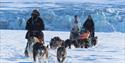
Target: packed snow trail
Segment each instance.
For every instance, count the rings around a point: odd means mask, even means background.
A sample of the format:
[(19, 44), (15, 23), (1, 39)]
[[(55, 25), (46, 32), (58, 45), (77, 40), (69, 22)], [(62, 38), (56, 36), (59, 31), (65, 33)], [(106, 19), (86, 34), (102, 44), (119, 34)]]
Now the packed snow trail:
[[(77, 48), (67, 49), (67, 57), (65, 63), (125, 63), (125, 56), (124, 58), (125, 52), (125, 45), (124, 47), (125, 41), (125, 33), (116, 32), (110, 33), (97, 32), (96, 35), (97, 37), (98, 35), (98, 44), (94, 47), (86, 49)], [(32, 63), (33, 61), (31, 57), (28, 58), (24, 56), (24, 51), (26, 44), (25, 36), (26, 32), (27, 31), (22, 30), (0, 30), (0, 63)], [(69, 38), (69, 32), (53, 31), (44, 31), (45, 38), (44, 36), (44, 38), (46, 42), (46, 44), (48, 44), (51, 38), (55, 36), (59, 36), (60, 38), (64, 40), (68, 38)], [(50, 54), (49, 55), (48, 63), (57, 63), (56, 54), (56, 50), (49, 50)]]

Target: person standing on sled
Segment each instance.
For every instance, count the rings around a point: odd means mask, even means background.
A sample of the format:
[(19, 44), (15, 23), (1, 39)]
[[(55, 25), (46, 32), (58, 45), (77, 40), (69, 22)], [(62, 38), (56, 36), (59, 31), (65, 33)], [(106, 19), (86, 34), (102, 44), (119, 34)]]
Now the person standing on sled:
[(95, 36), (95, 29), (93, 20), (90, 14), (87, 19), (83, 25), (80, 32), (80, 39), (81, 43), (84, 43), (85, 48), (89, 48), (88, 47), (96, 44), (96, 40), (97, 38)]
[(90, 37), (95, 37), (95, 32), (94, 34), (95, 30), (94, 23), (92, 18), (90, 14), (87, 19), (84, 24), (83, 23), (82, 30), (84, 28), (90, 32)]
[(92, 15), (89, 15), (82, 27), (82, 29), (85, 29), (89, 31), (90, 33), (90, 37), (89, 35), (90, 40), (90, 44), (91, 46), (95, 46), (97, 43), (97, 36), (95, 36), (95, 27), (94, 22), (91, 16)]
[[(28, 30), (25, 37), (27, 40), (32, 36), (37, 37), (40, 41), (44, 42), (44, 35), (42, 31), (42, 30), (46, 29), (44, 27), (44, 23), (42, 18), (40, 18), (40, 14), (37, 10), (33, 10), (31, 16), (28, 20), (26, 24), (26, 28), (24, 29)], [(28, 46), (27, 44), (25, 50), (25, 55), (28, 56), (27, 48)]]
[(73, 22), (70, 24), (72, 24), (71, 28), (70, 37), (71, 40), (75, 40), (79, 39), (79, 36), (80, 24), (78, 21), (79, 21), (78, 18), (77, 14), (76, 16), (75, 14)]

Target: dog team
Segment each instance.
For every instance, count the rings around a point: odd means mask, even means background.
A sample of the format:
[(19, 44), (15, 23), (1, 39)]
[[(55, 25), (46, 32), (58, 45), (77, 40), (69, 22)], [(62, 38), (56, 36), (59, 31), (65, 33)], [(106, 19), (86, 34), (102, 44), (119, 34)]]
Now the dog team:
[(87, 19), (81, 28), (80, 30), (80, 26), (78, 21), (78, 17), (76, 14), (74, 17), (74, 22), (71, 24), (73, 24), (71, 30), (69, 39), (64, 40), (63, 41), (60, 37), (56, 36), (51, 39), (49, 45), (45, 46), (44, 35), (42, 31), (43, 30), (45, 30), (45, 26), (42, 18), (40, 18), (40, 12), (39, 14), (38, 10), (33, 10), (33, 11), (30, 18), (28, 20), (26, 24), (26, 30), (28, 30), (25, 37), (27, 40), (27, 42), (24, 53), (25, 53), (25, 56), (29, 56), (29, 53), (32, 53), (33, 54), (33, 58), (34, 62), (39, 61), (39, 63), (41, 63), (43, 61), (45, 63), (47, 62), (49, 51), (48, 53), (49, 47), (50, 45), (50, 49), (57, 49), (57, 59), (59, 63), (63, 63), (67, 55), (66, 48), (71, 48), (71, 45), (74, 45), (75, 48), (86, 48), (90, 47), (94, 45), (96, 45), (97, 39), (97, 37), (95, 37), (94, 28), (95, 30), (94, 25), (94, 23), (91, 16), (89, 15)]

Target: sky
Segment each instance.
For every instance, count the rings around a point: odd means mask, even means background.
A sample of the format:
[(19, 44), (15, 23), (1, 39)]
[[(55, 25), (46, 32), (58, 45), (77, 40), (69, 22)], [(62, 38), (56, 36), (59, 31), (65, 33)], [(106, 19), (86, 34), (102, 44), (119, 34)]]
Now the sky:
[(13, 2), (11, 1), (18, 2), (50, 2), (57, 3), (57, 2), (61, 3), (65, 2), (69, 2), (82, 3), (89, 3), (87, 2), (92, 3), (100, 3), (107, 4), (105, 3), (111, 4), (124, 3), (125, 1), (125, 0), (67, 0), (69, 1), (65, 0), (0, 0), (2, 2)]

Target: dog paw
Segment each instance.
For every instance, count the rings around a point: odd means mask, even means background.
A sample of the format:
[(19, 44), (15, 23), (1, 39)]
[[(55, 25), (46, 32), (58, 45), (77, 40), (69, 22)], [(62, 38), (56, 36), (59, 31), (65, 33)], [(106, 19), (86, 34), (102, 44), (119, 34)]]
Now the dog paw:
[(24, 53), (26, 57), (29, 57), (28, 52), (26, 50)]

